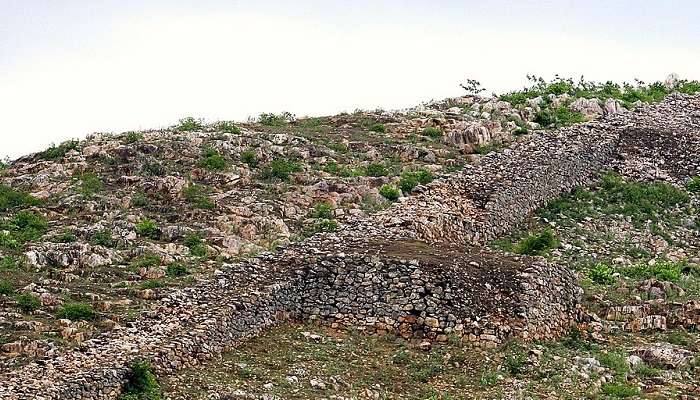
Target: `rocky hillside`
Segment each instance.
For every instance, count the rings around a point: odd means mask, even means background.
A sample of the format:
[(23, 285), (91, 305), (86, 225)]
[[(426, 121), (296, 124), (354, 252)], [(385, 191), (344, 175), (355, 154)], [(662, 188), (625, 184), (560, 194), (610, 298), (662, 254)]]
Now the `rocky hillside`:
[[(188, 117), (170, 129), (113, 134), (95, 134), (82, 141), (69, 141), (8, 163), (0, 172), (0, 311), (1, 371), (11, 371), (31, 361), (54, 357), (104, 332), (117, 331), (132, 324), (144, 309), (177, 290), (215, 278), (235, 262), (327, 232), (353, 228), (355, 223), (398, 202), (412, 204), (412, 198), (427, 192), (430, 182), (462, 172), (468, 181), (470, 168), (506, 146), (502, 158), (525, 153), (545, 131), (588, 120), (627, 114), (644, 103), (660, 101), (673, 92), (692, 93), (700, 90), (700, 84), (671, 78), (664, 83), (623, 86), (556, 79), (552, 82), (534, 81), (532, 87), (499, 97), (463, 96), (401, 111), (360, 111), (339, 116), (297, 119), (289, 114), (263, 114), (248, 123), (221, 122), (210, 124)], [(679, 141), (650, 134), (648, 140), (659, 158), (674, 164), (654, 169), (645, 150), (622, 135), (622, 147), (630, 156), (614, 167), (620, 175), (608, 174), (599, 185), (579, 190), (541, 210), (510, 235), (491, 244), (495, 249), (544, 256), (578, 271), (591, 312), (622, 320), (619, 328), (610, 328), (590, 317), (582, 327), (597, 333), (618, 329), (635, 332), (647, 329), (669, 329), (696, 325), (670, 322), (675, 309), (670, 299), (683, 308), (698, 295), (693, 273), (698, 263), (697, 180), (687, 180), (698, 160), (672, 158)], [(629, 329), (628, 313), (642, 319), (640, 329)], [(665, 184), (634, 183), (664, 178)], [(392, 217), (390, 209), (382, 218)]]

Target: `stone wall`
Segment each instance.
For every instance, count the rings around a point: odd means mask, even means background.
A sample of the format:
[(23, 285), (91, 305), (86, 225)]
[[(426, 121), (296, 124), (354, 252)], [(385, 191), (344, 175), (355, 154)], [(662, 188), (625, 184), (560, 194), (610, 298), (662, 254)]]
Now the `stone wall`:
[[(299, 318), (316, 319), (330, 324), (360, 326), (370, 331), (394, 330), (402, 335), (442, 340), (452, 333), (491, 345), (511, 336), (548, 339), (560, 335), (576, 320), (579, 290), (569, 270), (537, 259), (485, 252), (469, 247), (495, 237), (516, 225), (529, 213), (577, 185), (587, 184), (603, 169), (627, 165), (618, 149), (622, 140), (634, 142), (634, 136), (622, 134), (641, 127), (653, 133), (672, 131), (678, 138), (698, 138), (698, 123), (694, 116), (700, 109), (700, 97), (672, 96), (664, 103), (551, 133), (533, 135), (498, 154), (490, 155), (461, 173), (435, 182), (420, 193), (377, 215), (354, 222), (338, 233), (317, 235), (309, 240), (239, 264), (225, 266), (215, 278), (171, 294), (129, 325), (86, 342), (78, 349), (51, 355), (1, 376), (0, 399), (113, 399), (118, 396), (130, 363), (136, 358), (149, 359), (161, 374), (199, 364), (282, 321)], [(697, 156), (680, 148), (673, 150), (696, 166)]]

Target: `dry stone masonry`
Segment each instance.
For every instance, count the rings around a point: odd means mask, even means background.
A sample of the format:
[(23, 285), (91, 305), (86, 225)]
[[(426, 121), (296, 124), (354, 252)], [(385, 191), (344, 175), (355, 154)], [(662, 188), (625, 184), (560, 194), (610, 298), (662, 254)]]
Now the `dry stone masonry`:
[(661, 104), (641, 107), (634, 112), (613, 114), (601, 120), (526, 138), (502, 152), (485, 156), (481, 162), (456, 175), (436, 181), (416, 195), (371, 218), (356, 220), (339, 232), (319, 234), (305, 241), (220, 270), (214, 279), (168, 295), (131, 324), (88, 341), (75, 350), (52, 354), (1, 377), (0, 399), (115, 399), (120, 393), (130, 362), (136, 358), (148, 359), (163, 374), (199, 364), (234, 347), (271, 326), (290, 319), (310, 319), (337, 326), (357, 326), (369, 332), (395, 331), (403, 336), (442, 341), (454, 334), (485, 345), (494, 345), (509, 337), (549, 339), (560, 335), (579, 319), (579, 291), (572, 273), (562, 266), (550, 264), (541, 259), (480, 251), (478, 245), (509, 230), (532, 211), (577, 186), (590, 183), (601, 170), (614, 168), (641, 175), (649, 172), (649, 159), (656, 159), (651, 177), (678, 182), (699, 172), (700, 97), (673, 95)]

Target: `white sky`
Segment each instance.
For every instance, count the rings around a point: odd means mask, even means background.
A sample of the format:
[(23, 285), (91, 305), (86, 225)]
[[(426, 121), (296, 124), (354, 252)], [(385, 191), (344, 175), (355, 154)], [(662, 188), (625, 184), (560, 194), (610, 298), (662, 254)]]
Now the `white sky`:
[(209, 121), (223, 119), (244, 120), (247, 116), (287, 110), (298, 115), (325, 115), (362, 108), (399, 108), (463, 93), (458, 84), (467, 77), (479, 80), (490, 91), (502, 92), (522, 87), (528, 72), (550, 78), (555, 74), (599, 80), (663, 80), (671, 71), (690, 79), (700, 79), (700, 4), (696, 0), (678, 1), (603, 0), (519, 1), (498, 0), (460, 1), (258, 1), (0, 0), (0, 155), (16, 157), (71, 138), (99, 131), (117, 132), (170, 125), (185, 116), (202, 117)]

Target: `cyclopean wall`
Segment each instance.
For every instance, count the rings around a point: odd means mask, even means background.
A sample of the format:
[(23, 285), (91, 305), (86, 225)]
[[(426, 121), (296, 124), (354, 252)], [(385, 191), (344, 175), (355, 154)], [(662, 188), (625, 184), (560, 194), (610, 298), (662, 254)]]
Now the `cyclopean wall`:
[[(318, 235), (302, 243), (241, 263), (227, 266), (213, 279), (174, 293), (156, 304), (130, 325), (88, 341), (76, 350), (53, 354), (2, 376), (0, 399), (114, 399), (119, 395), (131, 362), (138, 357), (148, 359), (163, 374), (202, 363), (278, 323), (290, 319), (313, 319), (341, 326), (360, 326), (370, 331), (394, 330), (402, 335), (444, 340), (447, 335), (460, 335), (477, 343), (495, 344), (509, 337), (552, 339), (566, 330), (577, 318), (579, 290), (569, 270), (538, 259), (486, 252), (467, 247), (498, 236), (518, 223), (532, 211), (574, 187), (589, 183), (602, 169), (615, 168), (635, 174), (646, 169), (645, 159), (658, 150), (646, 149), (647, 143), (658, 143), (659, 132), (673, 135), (675, 142), (690, 143), (686, 148), (669, 146), (668, 158), (674, 154), (684, 160), (683, 167), (663, 174), (665, 166), (657, 166), (657, 175), (679, 180), (698, 170), (697, 141), (700, 124), (700, 97), (670, 96), (665, 102), (622, 115), (545, 134), (531, 136), (500, 153), (487, 156), (478, 164), (456, 175), (436, 181), (420, 193), (371, 218), (355, 221), (338, 233)], [(640, 129), (645, 133), (635, 142)]]

